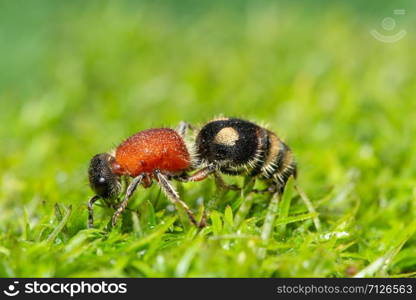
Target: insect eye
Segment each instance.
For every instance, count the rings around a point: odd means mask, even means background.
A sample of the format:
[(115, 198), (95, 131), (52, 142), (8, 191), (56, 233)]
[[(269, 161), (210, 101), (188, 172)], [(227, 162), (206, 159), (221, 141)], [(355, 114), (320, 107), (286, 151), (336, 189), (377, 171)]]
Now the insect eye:
[(100, 177), (99, 179), (99, 183), (104, 183), (106, 181), (104, 177)]

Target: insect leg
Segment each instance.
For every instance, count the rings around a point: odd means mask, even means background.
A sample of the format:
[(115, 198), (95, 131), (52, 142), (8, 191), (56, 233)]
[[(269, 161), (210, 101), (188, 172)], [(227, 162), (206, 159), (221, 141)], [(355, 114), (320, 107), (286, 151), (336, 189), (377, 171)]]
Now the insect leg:
[(184, 138), (186, 135), (189, 129), (194, 130), (195, 128), (189, 123), (182, 121), (181, 121), (178, 126), (177, 125), (176, 131), (180, 136)]
[(197, 222), (196, 219), (194, 215), (186, 203), (181, 200), (178, 194), (174, 188), (170, 183), (166, 177), (158, 170), (154, 172), (160, 186), (162, 190), (170, 201), (174, 203), (174, 204), (178, 204), (182, 206), (185, 210), (190, 220), (195, 226), (200, 227), (204, 227), (205, 225), (205, 220), (204, 216), (200, 223)]
[(218, 188), (225, 190), (236, 190), (238, 191), (242, 189), (236, 185), (231, 185), (227, 184), (221, 176), (221, 175), (216, 172), (214, 174), (215, 182)]
[(112, 226), (115, 226), (120, 215), (123, 213), (127, 206), (129, 200), (132, 195), (137, 187), (145, 176), (144, 174), (140, 174), (140, 175), (134, 178), (128, 187), (124, 198), (120, 205), (114, 214), (112, 218)]
[(93, 206), (96, 201), (100, 199), (100, 197), (96, 195), (95, 196), (91, 198), (88, 202), (88, 228), (93, 228), (94, 219), (93, 214)]
[(211, 164), (206, 167), (201, 169), (195, 173), (191, 175), (187, 175), (176, 178), (178, 180), (183, 182), (196, 181), (200, 181), (205, 179), (210, 175), (216, 172), (216, 166), (213, 164)]

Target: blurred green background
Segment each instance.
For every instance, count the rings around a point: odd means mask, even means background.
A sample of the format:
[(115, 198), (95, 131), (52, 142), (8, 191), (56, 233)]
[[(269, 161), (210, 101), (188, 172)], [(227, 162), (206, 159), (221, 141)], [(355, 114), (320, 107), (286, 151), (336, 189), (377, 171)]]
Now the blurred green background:
[[(411, 276), (416, 269), (415, 208), (416, 158), (414, 154), (416, 143), (416, 75), (415, 1), (177, 1), (2, 1), (0, 8), (0, 276), (354, 276)], [(89, 160), (94, 154), (107, 151), (131, 134), (146, 128), (177, 125), (180, 120), (200, 124), (219, 114), (240, 117), (269, 124), (293, 149), (299, 164), (300, 182), (315, 204), (323, 222), (323, 232), (315, 232), (310, 220), (290, 224), (284, 233), (276, 229), (273, 248), (269, 248), (267, 259), (258, 259), (253, 253), (249, 239), (225, 246), (196, 235), (191, 237), (168, 232), (170, 243), (166, 243), (166, 234), (146, 248), (146, 258), (122, 246), (138, 239), (127, 232), (112, 236), (86, 230), (86, 201), (92, 194), (88, 186), (86, 174)], [(213, 192), (212, 181), (186, 186), (185, 201), (190, 202), (199, 195), (209, 198)], [(65, 229), (45, 242), (60, 221), (54, 210), (55, 202), (73, 210)], [(388, 36), (405, 29), (408, 35), (394, 43), (383, 43), (369, 34), (372, 28)], [(381, 21), (392, 16), (397, 23), (393, 30), (383, 29)], [(302, 212), (301, 202), (296, 201), (290, 216)], [(393, 9), (406, 9), (406, 15), (394, 16)], [(157, 188), (142, 193), (151, 200)], [(250, 234), (258, 237), (258, 227), (252, 226)], [(181, 256), (188, 249), (196, 249), (185, 258)], [(226, 234), (240, 234), (235, 227)], [(219, 214), (224, 213), (225, 205), (218, 208)], [(384, 262), (380, 266), (374, 265), (379, 258)], [(165, 202), (155, 210), (164, 211)], [(252, 215), (263, 214), (259, 207)], [(124, 260), (117, 255), (120, 251), (125, 254)]]

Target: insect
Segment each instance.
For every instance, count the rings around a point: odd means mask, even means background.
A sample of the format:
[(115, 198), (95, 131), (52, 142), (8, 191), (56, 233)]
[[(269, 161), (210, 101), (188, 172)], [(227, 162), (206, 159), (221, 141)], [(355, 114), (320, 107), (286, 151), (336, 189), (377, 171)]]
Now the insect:
[[(234, 118), (220, 118), (209, 122), (202, 127), (197, 134), (195, 144), (195, 148), (197, 156), (197, 165), (202, 168), (192, 175), (184, 179), (184, 181), (199, 181), (204, 179), (213, 173), (219, 180), (221, 187), (227, 187), (220, 177), (219, 173), (230, 175), (243, 175), (255, 178), (259, 178), (267, 183), (268, 188), (264, 191), (283, 193), (286, 183), (290, 176), (296, 177), (297, 172), (297, 168), (295, 160), (291, 150), (277, 135), (269, 130), (251, 122), (245, 120)], [(238, 189), (234, 185), (227, 188)]]
[[(98, 199), (102, 199), (107, 205), (117, 207), (112, 219), (113, 227), (126, 208), (129, 200), (136, 189), (140, 184), (146, 188), (151, 186), (153, 181), (157, 182), (166, 196), (171, 202), (181, 205), (186, 211), (191, 222), (199, 227), (203, 227), (205, 222), (204, 217), (199, 224), (189, 207), (180, 198), (177, 192), (169, 180), (181, 175), (192, 167), (192, 158), (182, 136), (174, 130), (167, 128), (158, 128), (141, 131), (128, 138), (117, 147), (114, 153), (103, 153), (95, 155), (91, 160), (88, 172), (89, 178), (90, 186), (96, 195), (89, 200), (88, 204), (89, 216), (88, 223), (89, 227), (93, 227), (93, 205)], [(120, 203), (117, 203), (118, 197), (122, 191), (122, 178), (127, 179), (132, 178), (132, 179), (126, 190), (124, 198)]]
[[(225, 189), (241, 190), (236, 185), (227, 185), (219, 174), (247, 176), (252, 179), (259, 179), (265, 183), (267, 188), (263, 190), (253, 190), (254, 192), (263, 193), (270, 192), (280, 197), (283, 193), (287, 182), (290, 177), (297, 178), (297, 165), (291, 149), (273, 132), (252, 122), (236, 118), (218, 118), (207, 123), (198, 131), (195, 141), (195, 149), (199, 171), (189, 176), (181, 177), (181, 181), (201, 181), (209, 176), (213, 175), (218, 186)], [(310, 211), (316, 213), (310, 201), (296, 184), (296, 189)], [(315, 219), (315, 226), (319, 228), (319, 220)], [(181, 126), (186, 129), (186, 122)], [(188, 123), (187, 128), (193, 128)]]

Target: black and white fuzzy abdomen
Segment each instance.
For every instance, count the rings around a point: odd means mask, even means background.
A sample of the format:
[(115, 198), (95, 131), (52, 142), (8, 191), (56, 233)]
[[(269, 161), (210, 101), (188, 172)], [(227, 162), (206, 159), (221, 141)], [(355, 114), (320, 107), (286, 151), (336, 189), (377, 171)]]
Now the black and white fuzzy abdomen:
[(210, 122), (203, 127), (198, 134), (196, 140), (196, 145), (198, 157), (201, 163), (208, 164), (215, 163), (218, 167), (226, 169), (230, 168), (235, 170), (244, 169), (253, 164), (258, 148), (257, 132), (259, 127), (252, 123), (238, 119), (221, 119)]
[(271, 180), (282, 187), (284, 187), (290, 176), (296, 177), (297, 173), (297, 169), (296, 162), (294, 158), (293, 154), (289, 147), (272, 132), (268, 131), (268, 148), (267, 153), (263, 162), (261, 170), (261, 178), (267, 180)]
[(232, 175), (244, 175), (258, 178), (277, 185), (279, 189), (283, 189), (290, 176), (296, 176), (296, 164), (291, 151), (287, 145), (282, 141), (272, 132), (251, 122), (239, 119), (229, 118), (224, 118), (209, 122), (199, 131), (196, 141), (196, 147), (199, 163), (205, 165), (214, 164), (218, 170), (225, 174)]

